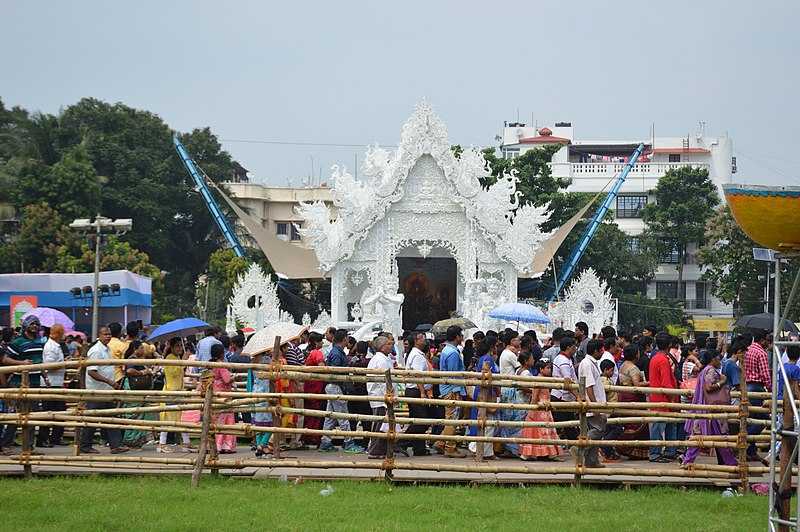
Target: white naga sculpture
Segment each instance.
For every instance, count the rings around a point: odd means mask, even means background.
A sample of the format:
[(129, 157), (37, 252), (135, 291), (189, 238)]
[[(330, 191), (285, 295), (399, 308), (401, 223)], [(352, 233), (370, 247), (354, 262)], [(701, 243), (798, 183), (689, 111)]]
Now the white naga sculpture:
[(244, 327), (251, 327), (257, 330), (276, 322), (293, 322), (293, 316), (281, 310), (277, 292), (277, 285), (271, 281), (258, 264), (252, 263), (247, 271), (239, 276), (231, 296), (228, 308), (228, 319), (226, 325), (226, 330), (232, 327), (235, 331), (235, 322)]
[(616, 327), (616, 305), (612, 299), (606, 282), (600, 279), (592, 268), (588, 268), (572, 281), (564, 299), (551, 305), (549, 315), (551, 321), (550, 328), (561, 327), (574, 330), (575, 324), (582, 321), (587, 323), (590, 334), (599, 333), (603, 326), (610, 325)]
[(547, 206), (519, 206), (516, 175), (506, 174), (487, 188), (481, 187), (481, 178), (488, 178), (491, 172), (482, 153), (476, 148), (466, 148), (457, 156), (452, 150), (445, 126), (427, 103), (422, 102), (403, 127), (398, 148), (392, 152), (376, 146), (368, 148), (361, 172), (364, 180), (356, 180), (345, 168), (333, 167), (331, 190), (336, 217), (323, 202), (301, 204), (296, 211), (305, 221), (300, 231), (308, 246), (315, 251), (321, 271), (331, 276), (331, 314), (335, 324), (357, 322), (351, 311), (357, 302), (364, 322), (378, 314), (387, 320), (386, 328), (397, 334), (402, 320), (399, 308), (403, 304), (397, 258), (453, 258), (456, 263), (456, 309), (464, 316), (480, 324), (482, 311), (491, 285), (492, 306), (517, 300), (517, 277), (530, 275), (534, 253), (550, 234), (541, 232), (540, 225), (548, 219)]

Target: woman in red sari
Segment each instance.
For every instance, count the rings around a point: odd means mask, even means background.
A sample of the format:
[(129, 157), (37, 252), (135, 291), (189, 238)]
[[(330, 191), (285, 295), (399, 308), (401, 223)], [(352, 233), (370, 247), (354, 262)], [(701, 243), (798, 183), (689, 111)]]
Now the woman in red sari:
[[(526, 443), (519, 446), (521, 460), (547, 460), (560, 461), (561, 448), (555, 444), (532, 444)], [(522, 429), (521, 438), (536, 438), (558, 440), (558, 435), (554, 427), (526, 427)], [(553, 422), (552, 413), (548, 410), (529, 410), (525, 420), (531, 422)], [(550, 390), (546, 388), (532, 388), (531, 393), (531, 404), (550, 403)], [(540, 376), (547, 377), (552, 376), (552, 362), (548, 359), (544, 358), (537, 361), (535, 366)]]
[[(305, 366), (325, 366), (324, 355), (321, 349), (323, 336), (321, 334), (312, 331), (309, 335), (309, 353), (305, 361)], [(306, 380), (303, 385), (303, 393), (324, 394), (325, 382), (318, 380)], [(322, 429), (324, 417), (304, 416), (304, 428), (319, 430)], [(304, 402), (305, 409), (326, 411), (326, 405), (324, 400), (316, 399), (305, 399)], [(321, 437), (317, 434), (304, 434), (302, 438), (303, 444), (319, 446)]]

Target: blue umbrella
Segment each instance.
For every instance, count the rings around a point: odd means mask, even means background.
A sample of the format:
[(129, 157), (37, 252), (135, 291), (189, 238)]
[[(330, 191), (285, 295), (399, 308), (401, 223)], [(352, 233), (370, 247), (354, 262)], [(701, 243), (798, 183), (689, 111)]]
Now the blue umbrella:
[(209, 328), (209, 324), (199, 319), (192, 317), (187, 317), (174, 320), (166, 323), (156, 328), (148, 337), (148, 341), (154, 341), (166, 337), (183, 337), (195, 334)]
[(537, 307), (533, 305), (522, 303), (506, 303), (490, 311), (487, 315), (491, 318), (508, 321), (513, 321), (525, 323), (531, 323), (546, 324), (550, 323), (550, 319)]

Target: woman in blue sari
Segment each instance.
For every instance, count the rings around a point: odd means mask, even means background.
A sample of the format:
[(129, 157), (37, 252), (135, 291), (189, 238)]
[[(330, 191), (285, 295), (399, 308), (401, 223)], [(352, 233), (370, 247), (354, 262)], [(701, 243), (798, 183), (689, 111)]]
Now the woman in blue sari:
[[(270, 382), (267, 372), (249, 368), (247, 374), (247, 391), (255, 393), (270, 393)], [(269, 445), (271, 434), (270, 432), (258, 432), (256, 436), (256, 446), (255, 453), (256, 457), (261, 457), (267, 454), (272, 454), (272, 450)], [(273, 426), (273, 421), (271, 412), (265, 411), (255, 411), (251, 413), (253, 425), (257, 427), (269, 427)], [(254, 405), (254, 409), (260, 410), (269, 407), (269, 401), (265, 400)], [(253, 361), (258, 364), (262, 356), (258, 354)], [(271, 359), (268, 355), (262, 363), (270, 363)]]
[[(517, 404), (529, 404), (531, 399), (531, 388), (504, 387), (502, 390), (502, 403)], [(496, 419), (503, 421), (525, 421), (527, 416), (527, 410), (506, 408), (501, 408), (496, 414)], [(517, 375), (524, 376), (531, 376), (530, 369), (534, 361), (530, 353), (520, 353), (518, 359), (520, 366), (517, 371)], [(504, 427), (498, 427), (495, 432), (496, 436), (511, 438), (521, 437), (522, 427), (517, 427), (508, 426)], [(502, 445), (505, 452), (515, 457), (519, 457), (520, 453), (519, 444), (505, 441)]]
[[(494, 374), (499, 374), (499, 369), (496, 364), (494, 355), (489, 350), (489, 346), (486, 342), (482, 342), (476, 347), (477, 364), (475, 369), (479, 372), (486, 370)], [(481, 397), (481, 386), (476, 386), (472, 397), (473, 401), (477, 401), (481, 399), (485, 402), (496, 402), (499, 392), (499, 388), (495, 387), (486, 388), (486, 392), (485, 396)], [(483, 458), (494, 460), (498, 459), (494, 454), (493, 443), (489, 442), (483, 444)], [(496, 409), (486, 408), (486, 421), (490, 421), (495, 419)], [(486, 425), (484, 435), (490, 437), (494, 435), (495, 427)], [(468, 431), (468, 435), (473, 436), (478, 436), (478, 427), (475, 425), (471, 425)], [(471, 410), (470, 419), (474, 420), (478, 419), (479, 408), (473, 407)], [(473, 454), (477, 454), (477, 443), (473, 441), (469, 443), (469, 449)]]

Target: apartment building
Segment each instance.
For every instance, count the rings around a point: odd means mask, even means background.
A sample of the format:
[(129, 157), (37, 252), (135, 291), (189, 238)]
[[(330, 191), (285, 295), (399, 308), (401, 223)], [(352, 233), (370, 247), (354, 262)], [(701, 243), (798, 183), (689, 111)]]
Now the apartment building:
[[(611, 140), (583, 139), (575, 138), (573, 126), (567, 122), (558, 122), (551, 126), (531, 127), (521, 123), (506, 123), (503, 129), (501, 151), (505, 158), (514, 158), (531, 149), (551, 145), (561, 146), (552, 158), (551, 167), (554, 177), (570, 179), (569, 192), (599, 192), (620, 173), (631, 154), (641, 142), (645, 145), (644, 153), (633, 167), (621, 189), (613, 209), (613, 215), (618, 226), (630, 236), (630, 245), (636, 250), (639, 236), (645, 228), (640, 214), (643, 207), (654, 200), (653, 191), (659, 180), (668, 170), (685, 166), (706, 169), (722, 195), (721, 185), (731, 182), (736, 169), (732, 140), (729, 136), (707, 137), (703, 123), (696, 132), (683, 137), (646, 137)], [(696, 330), (726, 331), (733, 308), (714, 298), (708, 285), (700, 279), (702, 272), (697, 262), (697, 247), (691, 246), (684, 257), (683, 286), (678, 286), (676, 267), (678, 256), (677, 251), (662, 258), (654, 277), (647, 285), (647, 296), (683, 300), (687, 312), (693, 319)]]
[[(241, 180), (237, 182), (227, 182), (223, 184), (236, 199), (238, 204), (245, 209), (252, 215), (261, 221), (263, 227), (271, 231), (281, 239), (303, 246), (303, 239), (297, 229), (303, 225), (303, 219), (294, 212), (295, 207), (302, 202), (322, 201), (332, 207), (332, 199), (331, 190), (325, 185), (318, 187), (286, 187), (268, 186)], [(246, 231), (238, 231), (241, 238), (250, 245), (255, 247), (255, 243)]]

